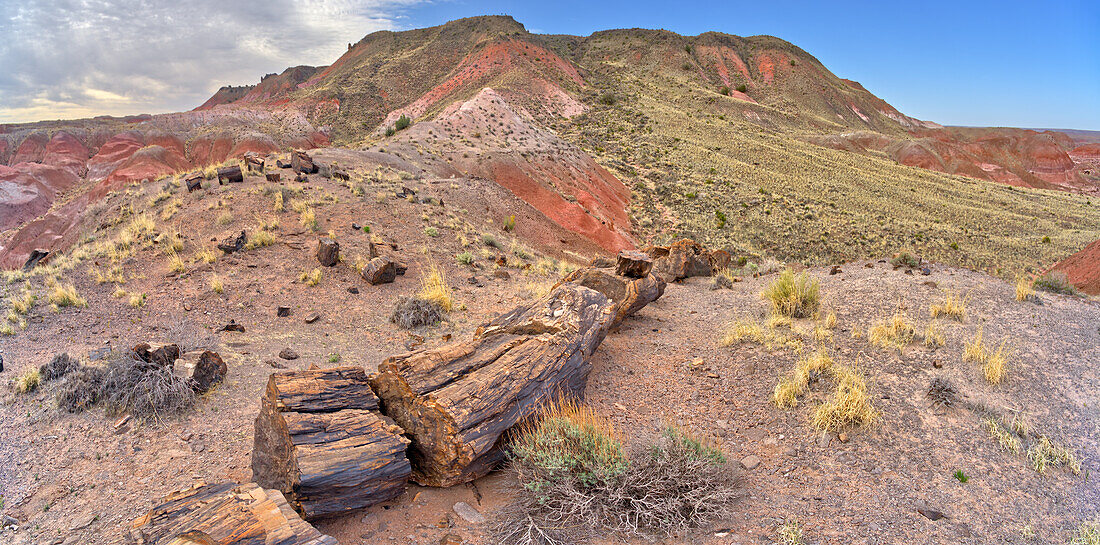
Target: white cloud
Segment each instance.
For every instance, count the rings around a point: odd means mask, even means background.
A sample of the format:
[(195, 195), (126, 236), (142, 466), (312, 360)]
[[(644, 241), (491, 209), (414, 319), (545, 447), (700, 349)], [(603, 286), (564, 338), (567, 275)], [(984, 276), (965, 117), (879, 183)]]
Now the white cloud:
[(345, 52), (348, 45), (377, 30), (402, 28), (399, 21), (404, 9), (425, 0), (195, 0), (184, 2), (168, 0), (39, 0), (19, 2), (1, 0), (0, 10), (6, 13), (0, 24), (0, 122), (176, 111), (197, 107), (221, 85), (256, 83), (265, 73), (280, 72), (291, 65), (328, 65)]

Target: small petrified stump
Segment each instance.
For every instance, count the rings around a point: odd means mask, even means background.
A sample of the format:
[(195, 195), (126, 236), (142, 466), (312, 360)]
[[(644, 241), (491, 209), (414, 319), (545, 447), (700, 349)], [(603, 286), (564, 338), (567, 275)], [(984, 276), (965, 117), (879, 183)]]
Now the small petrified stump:
[(318, 168), (314, 163), (312, 158), (307, 152), (296, 150), (291, 152), (291, 168), (296, 172), (303, 174), (312, 174), (317, 172)]
[(187, 176), (185, 180), (186, 187), (189, 193), (197, 190), (201, 189), (201, 184), (204, 179), (201, 173), (194, 173)]
[(379, 413), (379, 403), (362, 368), (346, 366), (319, 370), (280, 372), (271, 375), (255, 425), (255, 438), (252, 460), (253, 476), (260, 485), (282, 491), (292, 506), (307, 519), (325, 516), (365, 507), (394, 498), (404, 492), (412, 468), (405, 453), (408, 440), (402, 436), (402, 430)]
[(267, 182), (280, 182), (281, 177), (280, 173), (274, 172), (272, 173), (268, 173), (265, 175)]
[(203, 485), (171, 493), (162, 499), (146, 514), (133, 521), (129, 534), (131, 542), (147, 545), (221, 544), (252, 545), (339, 545), (335, 539), (321, 533), (303, 519), (292, 509), (279, 491), (264, 489), (252, 482), (241, 484), (226, 482), (212, 485)]
[(244, 159), (245, 165), (249, 172), (253, 172), (254, 171), (263, 173), (265, 163), (264, 159), (257, 154), (250, 152), (245, 154)]
[(369, 261), (363, 269), (361, 274), (366, 281), (372, 285), (376, 285), (394, 282), (398, 273), (396, 264), (388, 258), (382, 257), (375, 257)]
[(234, 165), (232, 166), (217, 168), (217, 175), (219, 184), (232, 183), (238, 183), (243, 182), (243, 174), (239, 165)]
[(239, 235), (232, 236), (228, 237), (216, 246), (225, 253), (230, 254), (240, 250), (244, 248), (247, 238), (245, 231), (241, 231)]
[(216, 385), (222, 382), (227, 373), (227, 367), (218, 353), (208, 350), (202, 352), (197, 361), (191, 376), (191, 385), (194, 392), (202, 394), (207, 392)]
[(335, 266), (339, 260), (339, 243), (329, 238), (324, 238), (319, 240), (317, 248), (316, 256), (321, 265), (328, 267)]
[(478, 328), (472, 339), (392, 357), (381, 363), (372, 382), (387, 411), (413, 441), (409, 455), (415, 466), (414, 481), (428, 486), (449, 486), (482, 477), (505, 459), (503, 433), (532, 414), (556, 396), (582, 394), (591, 366), (589, 359), (606, 334), (611, 322), (612, 303), (600, 292), (567, 282), (531, 305), (515, 309)]
[(331, 171), (331, 178), (344, 181), (350, 181), (350, 174), (345, 170), (339, 167), (332, 167), (330, 173)]
[(632, 278), (642, 278), (648, 275), (653, 265), (653, 259), (643, 252), (626, 250), (620, 252), (617, 259), (616, 274)]
[(179, 346), (175, 344), (164, 344), (152, 346), (148, 343), (139, 343), (132, 348), (132, 351), (135, 356), (145, 362), (155, 364), (161, 367), (169, 367), (173, 366), (176, 360), (180, 358), (181, 354)]

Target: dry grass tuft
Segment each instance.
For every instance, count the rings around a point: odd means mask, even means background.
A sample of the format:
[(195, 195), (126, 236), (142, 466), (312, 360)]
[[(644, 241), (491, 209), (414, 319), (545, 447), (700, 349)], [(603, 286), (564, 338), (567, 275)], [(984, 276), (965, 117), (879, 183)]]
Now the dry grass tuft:
[(224, 292), (224, 285), (222, 279), (216, 274), (211, 276), (210, 282), (210, 286), (212, 290), (216, 293), (220, 294)]
[(798, 397), (805, 393), (809, 386), (823, 376), (823, 374), (832, 368), (834, 361), (825, 351), (818, 351), (810, 356), (801, 358), (797, 361), (794, 371), (789, 375), (780, 379), (773, 392), (772, 400), (779, 408), (788, 408), (796, 406), (798, 402)]
[(14, 382), (15, 391), (20, 394), (30, 393), (38, 388), (41, 382), (41, 378), (39, 370), (36, 368), (31, 368), (26, 370), (15, 379)]
[(319, 285), (323, 277), (323, 271), (319, 268), (315, 268), (311, 270), (301, 273), (299, 277), (299, 281), (311, 287)]
[(984, 420), (990, 435), (995, 438), (1002, 449), (1008, 452), (1016, 453), (1020, 453), (1021, 444), (1020, 439), (999, 424), (994, 418), (991, 417)]
[(873, 345), (880, 348), (894, 348), (901, 350), (914, 339), (914, 326), (908, 322), (903, 311), (899, 308), (889, 320), (874, 325), (868, 329), (867, 337), (869, 342)]
[(781, 545), (803, 545), (803, 531), (800, 524), (795, 521), (785, 521), (778, 527), (776, 531), (778, 543)]
[(945, 294), (944, 302), (930, 305), (931, 318), (947, 317), (955, 320), (961, 322), (965, 320), (966, 310), (966, 299), (956, 294), (949, 292)]
[(450, 288), (447, 284), (444, 271), (436, 263), (432, 262), (429, 266), (428, 274), (423, 276), (420, 290), (417, 294), (416, 298), (423, 300), (432, 302), (439, 306), (442, 310), (449, 312), (454, 309), (455, 301)]
[(53, 286), (48, 296), (48, 300), (55, 310), (59, 308), (72, 306), (77, 307), (87, 307), (87, 303), (85, 299), (79, 295), (75, 287), (71, 284), (62, 284), (58, 283)]
[(1079, 474), (1081, 470), (1080, 462), (1073, 451), (1066, 447), (1052, 442), (1048, 437), (1042, 436), (1027, 450), (1027, 458), (1031, 462), (1033, 469), (1039, 473), (1045, 473), (1048, 467), (1064, 466), (1075, 474)]
[(811, 316), (820, 307), (820, 286), (817, 280), (810, 277), (808, 273), (803, 272), (796, 275), (791, 269), (785, 269), (761, 294), (762, 298), (769, 302), (774, 314), (795, 318), (803, 318)]
[(398, 302), (390, 317), (390, 321), (405, 329), (413, 329), (419, 327), (436, 324), (442, 321), (444, 317), (444, 311), (436, 302), (424, 300), (417, 297), (401, 297)]
[(131, 294), (128, 301), (129, 306), (133, 308), (139, 308), (144, 306), (146, 302), (146, 293), (141, 293), (139, 294)]
[(1025, 277), (1020, 276), (1017, 280), (1015, 286), (1015, 297), (1017, 301), (1026, 301), (1034, 297), (1035, 293), (1032, 281), (1029, 280)]
[(68, 374), (58, 391), (55, 400), (58, 408), (71, 413), (78, 413), (88, 409), (95, 405), (100, 399), (102, 387), (106, 374), (104, 368), (81, 365)]
[(312, 207), (307, 207), (301, 212), (299, 220), (302, 226), (314, 231), (318, 230), (318, 224), (315, 211)]
[(838, 432), (856, 426), (871, 424), (877, 420), (879, 413), (872, 405), (867, 393), (866, 379), (855, 367), (838, 365), (831, 368), (832, 373), (838, 382), (833, 397), (816, 409), (812, 418), (812, 424), (817, 430)]
[(1080, 524), (1070, 544), (1071, 545), (1100, 545), (1100, 522), (1093, 522), (1091, 523), (1084, 523)]
[(935, 348), (944, 346), (946, 341), (944, 332), (937, 322), (933, 321), (930, 321), (923, 334), (923, 345), (928, 348)]
[(57, 354), (47, 363), (40, 366), (38, 370), (40, 378), (43, 382), (46, 382), (60, 378), (77, 369), (80, 365), (79, 361), (65, 353)]
[(266, 230), (257, 230), (250, 235), (244, 249), (250, 250), (270, 246), (278, 242), (278, 239), (276, 235)]
[(187, 271), (187, 267), (186, 263), (182, 257), (173, 250), (169, 255), (169, 270), (172, 272), (181, 274)]
[(195, 254), (195, 261), (204, 263), (209, 264), (215, 263), (217, 259), (217, 255), (212, 249), (208, 248), (204, 248)]
[(981, 364), (983, 375), (988, 383), (996, 385), (1003, 381), (1007, 373), (1007, 369), (1010, 352), (1007, 346), (1008, 339), (1004, 339), (994, 350), (990, 350), (984, 342), (983, 330), (979, 328), (973, 340), (965, 343), (962, 357), (964, 362), (975, 362)]

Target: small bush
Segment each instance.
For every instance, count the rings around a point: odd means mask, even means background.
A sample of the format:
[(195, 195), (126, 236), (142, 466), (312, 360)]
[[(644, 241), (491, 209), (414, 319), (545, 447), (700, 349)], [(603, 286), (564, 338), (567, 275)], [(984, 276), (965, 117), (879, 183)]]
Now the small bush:
[(615, 104), (617, 100), (616, 96), (610, 92), (605, 92), (600, 94), (598, 98), (599, 103), (607, 106), (611, 106)]
[(802, 318), (810, 316), (819, 309), (820, 301), (820, 293), (819, 282), (803, 272), (796, 275), (791, 269), (787, 269), (762, 292), (761, 296), (771, 304), (773, 313), (794, 318)]
[(813, 413), (812, 424), (817, 430), (839, 432), (851, 427), (870, 424), (877, 420), (879, 413), (871, 404), (867, 391), (866, 379), (854, 367), (842, 366), (833, 366), (832, 371), (837, 380), (837, 385), (832, 397), (824, 403)]
[(515, 215), (510, 215), (505, 221), (503, 225), (504, 231), (509, 232), (514, 231), (516, 223), (516, 219)]
[(953, 477), (960, 483), (964, 484), (968, 482), (969, 478), (962, 470), (957, 470), (953, 473)]
[(802, 526), (796, 521), (784, 521), (776, 530), (777, 537), (779, 545), (804, 545)]
[(146, 301), (146, 293), (141, 293), (139, 294), (131, 294), (128, 303), (130, 307), (135, 308), (139, 308), (144, 306)]
[(965, 321), (967, 300), (958, 295), (949, 292), (945, 294), (945, 298), (942, 303), (932, 304), (930, 308), (931, 318), (946, 317), (951, 318), (960, 322)]
[(747, 91), (747, 86), (744, 84), (738, 84), (736, 88), (738, 92), (742, 93), (746, 93)]
[(890, 261), (894, 268), (906, 267), (912, 269), (914, 269), (920, 266), (920, 259), (907, 252), (901, 252)]
[(195, 402), (195, 396), (187, 378), (175, 374), (170, 366), (162, 367), (156, 364), (145, 362), (128, 352), (113, 354), (105, 373), (100, 398), (105, 404), (109, 413), (118, 414), (129, 412), (136, 418), (158, 420), (164, 417), (180, 414), (192, 408)]
[(1055, 271), (1039, 277), (1034, 283), (1034, 288), (1040, 290), (1058, 294), (1073, 295), (1080, 295), (1079, 291), (1069, 280), (1065, 272), (1061, 271)]
[(394, 126), (395, 131), (399, 131), (403, 130), (411, 125), (411, 119), (405, 115), (403, 113), (395, 123)]
[(1034, 297), (1034, 289), (1031, 281), (1030, 281), (1025, 277), (1021, 277), (1016, 281), (1015, 288), (1015, 297), (1017, 301), (1026, 301), (1029, 299)]
[(323, 271), (319, 268), (315, 268), (311, 270), (301, 273), (299, 277), (299, 281), (311, 287), (319, 285), (323, 277)]
[(426, 235), (433, 238), (439, 236), (439, 232), (437, 228), (433, 226), (429, 226), (424, 229), (425, 236)]
[(499, 249), (503, 249), (502, 243), (491, 234), (483, 234), (481, 237), (482, 244), (488, 247)]
[(210, 286), (212, 290), (216, 293), (220, 294), (224, 292), (224, 286), (223, 282), (220, 277), (216, 274), (211, 276), (210, 282)]
[(390, 321), (404, 329), (412, 329), (435, 324), (441, 322), (444, 317), (444, 311), (437, 303), (414, 297), (401, 297), (398, 302), (390, 317)]
[(208, 248), (204, 248), (195, 254), (195, 261), (210, 264), (216, 262), (217, 258), (216, 254), (213, 250)]
[(82, 365), (67, 375), (56, 395), (56, 403), (59, 408), (71, 413), (78, 413), (90, 408), (99, 402), (106, 373), (103, 368)]
[(723, 85), (719, 87), (719, 93), (723, 95), (729, 96), (730, 94), (730, 87), (725, 85)]
[(216, 219), (217, 225), (222, 226), (226, 226), (234, 222), (234, 217), (232, 213), (227, 210), (219, 215)]
[(39, 367), (39, 374), (42, 381), (45, 382), (61, 378), (80, 367), (80, 362), (66, 353), (62, 353), (54, 356), (51, 361)]
[(455, 258), (457, 262), (464, 265), (471, 265), (475, 259), (474, 255), (470, 252), (467, 251), (457, 254)]
[(41, 379), (39, 370), (35, 368), (30, 368), (25, 371), (16, 378), (14, 382), (16, 393), (23, 394), (29, 393), (37, 389), (41, 383)]

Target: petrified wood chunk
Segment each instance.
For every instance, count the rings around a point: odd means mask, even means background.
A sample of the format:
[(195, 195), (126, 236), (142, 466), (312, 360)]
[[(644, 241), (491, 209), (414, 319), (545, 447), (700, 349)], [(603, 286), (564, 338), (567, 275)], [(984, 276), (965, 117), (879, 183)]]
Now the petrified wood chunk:
[(518, 308), (478, 328), (472, 339), (392, 357), (382, 362), (372, 381), (388, 416), (394, 419), (413, 440), (409, 455), (414, 466), (413, 479), (422, 485), (447, 486), (472, 480), (489, 472), (504, 459), (502, 434), (537, 410), (543, 403), (560, 395), (582, 395), (591, 366), (588, 360), (605, 336), (612, 319), (612, 304), (602, 293), (568, 282), (529, 306)]
[(402, 430), (377, 412), (379, 405), (362, 368), (347, 366), (327, 369), (281, 372), (271, 375), (255, 426), (252, 467), (255, 480), (262, 486), (280, 490), (294, 508), (306, 518), (310, 519), (368, 506), (400, 495), (405, 489), (411, 468), (405, 452), (408, 441), (401, 434)]
[(624, 250), (618, 254), (617, 261), (616, 274), (633, 278), (642, 278), (648, 275), (653, 265), (653, 259), (648, 255), (643, 252), (637, 251)]
[(336, 265), (339, 259), (339, 243), (329, 238), (319, 239), (316, 256), (321, 265), (328, 267)]
[(314, 163), (312, 158), (307, 152), (295, 150), (291, 152), (291, 168), (298, 173), (307, 174), (312, 174), (318, 171), (317, 167)]
[(252, 171), (263, 172), (265, 164), (264, 159), (257, 154), (250, 152), (245, 154), (244, 159), (246, 167), (250, 172)]
[(225, 253), (228, 254), (238, 251), (244, 248), (247, 240), (247, 236), (245, 231), (241, 231), (239, 235), (227, 237), (216, 246)]
[(219, 184), (230, 183), (238, 183), (243, 182), (243, 174), (239, 165), (234, 165), (232, 166), (217, 168), (217, 175)]
[(279, 182), (281, 178), (280, 173), (274, 172), (265, 174), (266, 180), (270, 182)]
[(614, 274), (610, 268), (603, 269), (585, 268), (576, 270), (565, 277), (558, 283), (572, 282), (598, 291), (607, 297), (614, 304), (613, 313), (612, 328), (616, 327), (627, 317), (632, 315), (653, 301), (662, 296), (667, 283), (657, 275), (650, 274), (642, 278), (630, 278)]
[(363, 278), (373, 285), (393, 282), (398, 274), (397, 265), (389, 259), (384, 257), (375, 257), (368, 262), (364, 267), (361, 274)]
[(199, 189), (201, 189), (201, 184), (204, 179), (202, 173), (194, 173), (189, 175), (185, 179), (186, 187), (189, 193)]
[(655, 271), (664, 277), (665, 281), (673, 281), (696, 276), (708, 276), (714, 274), (710, 256), (701, 245), (690, 239), (682, 239), (671, 245), (666, 256), (656, 259), (654, 266)]
[(227, 373), (227, 367), (218, 353), (208, 350), (204, 350), (199, 356), (191, 376), (191, 385), (193, 390), (198, 394), (202, 394), (207, 392), (216, 385), (222, 382)]
[(165, 497), (146, 514), (133, 521), (130, 532), (131, 542), (143, 545), (160, 545), (209, 542), (214, 544), (253, 545), (339, 545), (335, 539), (321, 533), (302, 519), (287, 503), (282, 494), (275, 490), (266, 490), (251, 482), (242, 484), (225, 482), (177, 491)]

